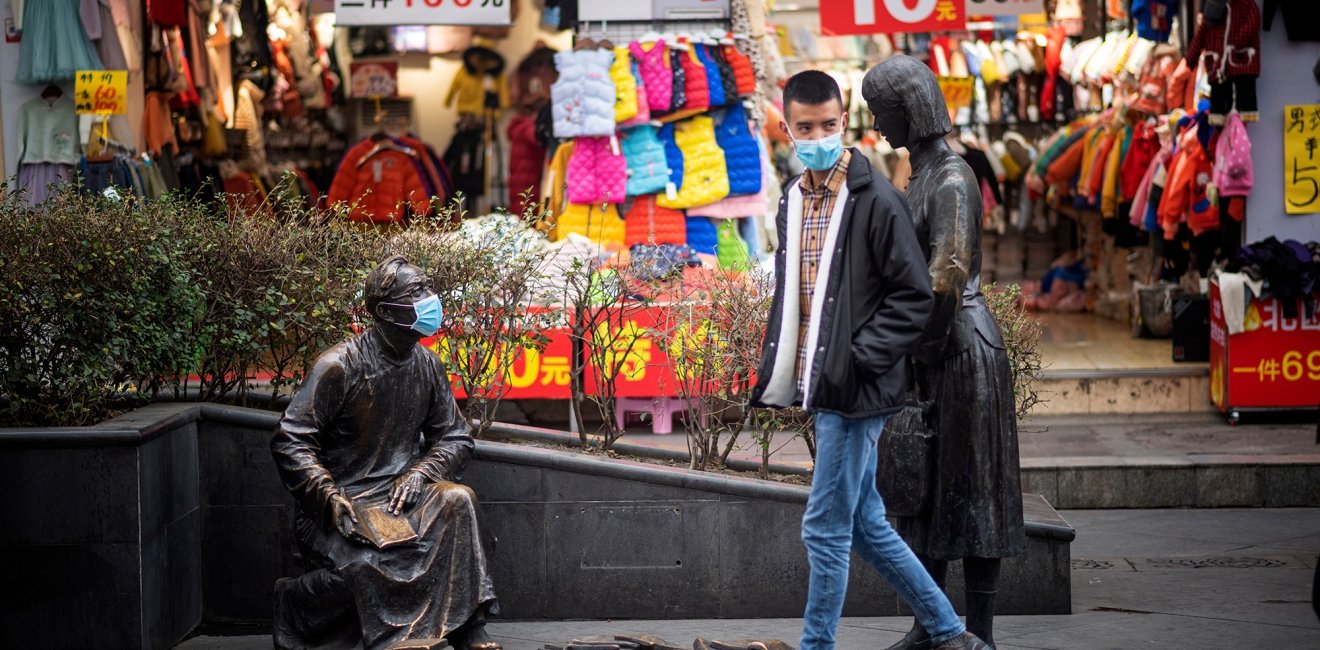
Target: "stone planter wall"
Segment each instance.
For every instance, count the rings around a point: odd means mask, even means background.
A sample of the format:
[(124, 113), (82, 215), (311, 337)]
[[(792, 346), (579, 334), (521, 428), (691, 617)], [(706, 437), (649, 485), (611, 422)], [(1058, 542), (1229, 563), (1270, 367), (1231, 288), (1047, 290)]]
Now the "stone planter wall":
[[(0, 489), (7, 498), (1, 507), (0, 550), (9, 561), (1, 565), (0, 647), (78, 647), (167, 648), (200, 624), (261, 623), (271, 619), (271, 588), (276, 578), (301, 572), (292, 535), (292, 502), (280, 483), (268, 449), (277, 414), (216, 405), (156, 404), (92, 428), (0, 430)], [(802, 487), (482, 440), (464, 478), (482, 500), (486, 529), (499, 540), (491, 562), (504, 618), (739, 618), (800, 616), (805, 601), (807, 566), (798, 531), (807, 491)], [(999, 612), (1006, 614), (1070, 613), (1069, 551), (1073, 530), (1039, 497), (1027, 498), (1029, 552), (1004, 564)], [(872, 570), (855, 561), (845, 615), (899, 615), (901, 605)], [(962, 602), (960, 573), (954, 568), (950, 586), (956, 605)]]

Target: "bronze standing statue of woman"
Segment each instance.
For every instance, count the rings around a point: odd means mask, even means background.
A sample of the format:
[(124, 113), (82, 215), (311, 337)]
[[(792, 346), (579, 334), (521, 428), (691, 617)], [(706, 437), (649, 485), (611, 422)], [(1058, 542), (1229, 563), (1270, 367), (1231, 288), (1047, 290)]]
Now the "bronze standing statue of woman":
[[(916, 385), (922, 399), (933, 402), (928, 424), (936, 433), (933, 486), (928, 507), (919, 516), (900, 518), (898, 530), (942, 587), (950, 560), (964, 560), (967, 629), (990, 645), (1000, 559), (1020, 554), (1025, 546), (1014, 397), (1009, 361), (1000, 330), (985, 302), (980, 287), (982, 201), (978, 183), (968, 164), (950, 149), (944, 138), (952, 128), (938, 81), (926, 64), (899, 54), (871, 68), (864, 77), (862, 89), (876, 127), (894, 148), (908, 148), (913, 176), (905, 191), (917, 234), (927, 257), (936, 305), (914, 360)], [(925, 629), (915, 624), (903, 640), (888, 650), (930, 648)]]

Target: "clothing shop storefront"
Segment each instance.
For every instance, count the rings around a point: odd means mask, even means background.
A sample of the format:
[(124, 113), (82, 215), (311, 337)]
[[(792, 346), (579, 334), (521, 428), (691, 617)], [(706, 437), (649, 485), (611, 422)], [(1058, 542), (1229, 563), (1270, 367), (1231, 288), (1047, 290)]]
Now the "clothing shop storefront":
[[(330, 0), (0, 0), (7, 35), (0, 47), (1, 173), (35, 202), (51, 183), (78, 177), (85, 190), (153, 197), (174, 190), (258, 207), (277, 184), (289, 187), (310, 206), (354, 204), (349, 220), (402, 226), (459, 196), (472, 227), (522, 227), (563, 269), (641, 267), (652, 277), (681, 275), (685, 287), (701, 286), (713, 272), (771, 266), (776, 206), (786, 184), (802, 171), (782, 130), (780, 87), (790, 74), (810, 68), (828, 71), (842, 87), (849, 121), (844, 143), (858, 148), (901, 189), (909, 180), (907, 159), (876, 134), (860, 90), (864, 71), (895, 52), (919, 57), (939, 75), (957, 130), (949, 139), (980, 180), (984, 209), (982, 281), (1022, 287), (1023, 299), (1043, 320), (1046, 373), (1162, 373), (1195, 377), (1197, 395), (1214, 394), (1224, 408), (1313, 405), (1320, 381), (1320, 323), (1312, 314), (1320, 217), (1320, 173), (1309, 165), (1320, 126), (1314, 69), (1320, 56), (1320, 8), (1289, 0), (941, 0), (920, 5), (929, 15), (889, 11), (889, 3), (740, 0), (660, 0), (624, 3), (595, 0), (534, 0), (440, 5)], [(513, 392), (510, 397), (559, 397), (569, 389), (561, 372)], [(495, 213), (543, 209), (548, 217), (532, 224)], [(1271, 342), (1232, 346), (1253, 336)]]

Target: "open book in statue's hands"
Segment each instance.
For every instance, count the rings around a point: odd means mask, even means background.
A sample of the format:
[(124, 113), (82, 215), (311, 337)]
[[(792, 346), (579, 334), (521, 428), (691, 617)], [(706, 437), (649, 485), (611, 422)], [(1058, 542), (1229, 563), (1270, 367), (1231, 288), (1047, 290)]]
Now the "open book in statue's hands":
[(363, 501), (353, 501), (353, 509), (357, 519), (355, 527), (358, 533), (368, 542), (380, 550), (411, 542), (419, 538), (407, 516), (390, 514), (386, 509), (386, 504)]

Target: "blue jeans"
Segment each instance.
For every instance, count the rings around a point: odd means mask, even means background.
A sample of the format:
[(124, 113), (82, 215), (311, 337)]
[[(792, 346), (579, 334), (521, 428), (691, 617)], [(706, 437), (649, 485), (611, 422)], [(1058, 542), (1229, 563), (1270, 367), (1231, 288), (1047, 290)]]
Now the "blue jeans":
[(885, 508), (876, 486), (877, 444), (886, 418), (850, 419), (827, 413), (814, 414), (817, 455), (811, 490), (802, 526), (802, 536), (807, 552), (811, 574), (800, 650), (834, 649), (836, 630), (846, 594), (851, 550), (873, 566), (911, 609), (936, 646), (960, 635), (966, 630), (949, 601), (885, 517)]

